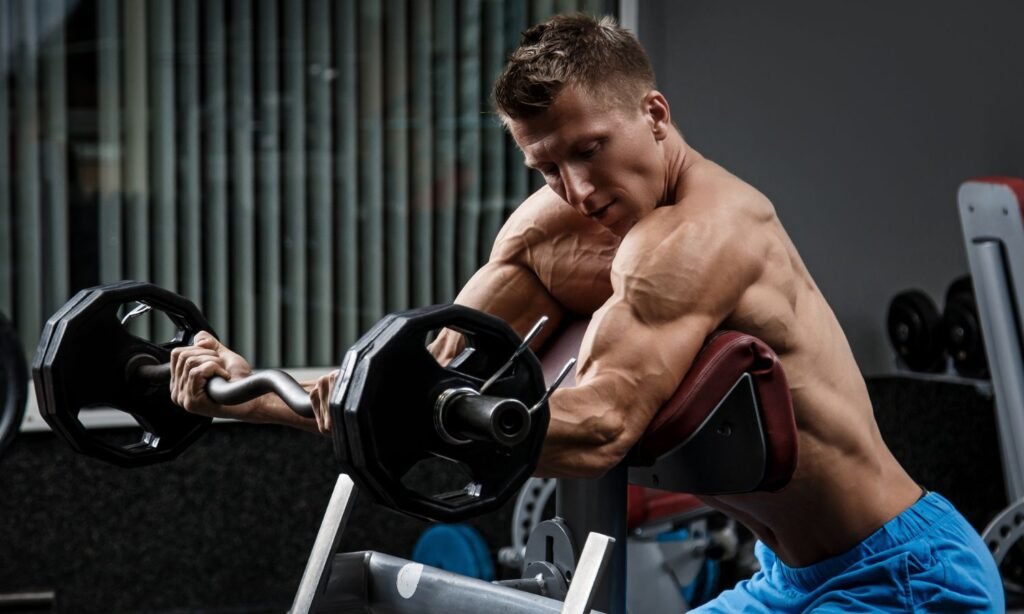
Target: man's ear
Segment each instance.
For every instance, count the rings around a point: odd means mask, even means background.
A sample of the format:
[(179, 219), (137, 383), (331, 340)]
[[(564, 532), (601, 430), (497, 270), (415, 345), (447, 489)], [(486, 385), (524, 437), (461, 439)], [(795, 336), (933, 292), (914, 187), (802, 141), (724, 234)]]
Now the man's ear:
[(668, 102), (662, 94), (656, 90), (651, 90), (644, 96), (643, 105), (645, 115), (648, 121), (655, 139), (659, 141), (664, 139), (668, 136), (671, 126), (671, 119), (670, 110)]

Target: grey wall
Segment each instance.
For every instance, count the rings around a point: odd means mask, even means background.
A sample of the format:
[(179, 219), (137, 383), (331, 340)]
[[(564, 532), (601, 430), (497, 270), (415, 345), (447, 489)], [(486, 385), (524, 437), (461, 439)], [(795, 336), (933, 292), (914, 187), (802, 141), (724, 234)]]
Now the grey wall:
[(1024, 3), (983, 1), (843, 2), (747, 2), (646, 0), (640, 3), (638, 34), (652, 56), (661, 88), (685, 137), (695, 148), (759, 188), (774, 201), (782, 220), (845, 329), (863, 370), (869, 374), (891, 371), (892, 357), (883, 328), (889, 298), (904, 287), (922, 287), (941, 303), (948, 283), (967, 269), (954, 198), (962, 180), (988, 174), (1024, 175), (1024, 8)]

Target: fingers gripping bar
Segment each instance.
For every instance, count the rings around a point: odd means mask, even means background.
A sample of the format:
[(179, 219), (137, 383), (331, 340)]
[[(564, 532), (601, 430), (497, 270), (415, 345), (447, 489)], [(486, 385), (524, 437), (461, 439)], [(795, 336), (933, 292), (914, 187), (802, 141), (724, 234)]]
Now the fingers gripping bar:
[[(230, 381), (218, 376), (210, 378), (206, 386), (206, 392), (210, 399), (221, 405), (237, 405), (254, 399), (268, 393), (273, 393), (280, 397), (289, 408), (299, 415), (308, 418), (314, 418), (314, 413), (309, 393), (293, 378), (284, 372), (276, 369), (270, 369), (255, 372), (251, 375), (235, 381)], [(129, 380), (136, 379), (153, 384), (169, 383), (171, 378), (170, 363), (154, 364), (138, 364), (134, 367), (129, 361)], [(143, 354), (140, 358), (149, 358)]]

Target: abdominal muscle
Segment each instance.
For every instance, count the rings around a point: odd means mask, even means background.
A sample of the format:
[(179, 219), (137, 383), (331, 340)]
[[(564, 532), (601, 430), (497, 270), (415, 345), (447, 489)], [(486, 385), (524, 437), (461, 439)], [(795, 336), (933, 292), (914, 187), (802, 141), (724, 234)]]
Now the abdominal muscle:
[(790, 483), (779, 491), (707, 498), (705, 502), (736, 517), (778, 554), (784, 563), (801, 567), (847, 551), (914, 502), (921, 491), (890, 453), (877, 428), (866, 386), (841, 327), (776, 218), (766, 229), (775, 241), (762, 279), (743, 294), (735, 311), (722, 325), (760, 338), (775, 350), (783, 367), (791, 392), (798, 433), (798, 463)]
[(705, 502), (739, 519), (791, 566), (807, 565), (848, 550), (915, 501), (918, 489), (891, 455), (880, 436), (865, 385), (839, 326), (823, 298), (814, 295), (804, 298), (804, 313), (794, 314), (801, 326), (792, 328), (785, 344), (773, 343), (771, 331), (753, 329), (738, 322), (727, 322), (725, 327), (753, 334), (776, 349), (790, 386), (797, 429), (798, 457), (796, 469), (789, 483), (778, 491), (705, 498)]

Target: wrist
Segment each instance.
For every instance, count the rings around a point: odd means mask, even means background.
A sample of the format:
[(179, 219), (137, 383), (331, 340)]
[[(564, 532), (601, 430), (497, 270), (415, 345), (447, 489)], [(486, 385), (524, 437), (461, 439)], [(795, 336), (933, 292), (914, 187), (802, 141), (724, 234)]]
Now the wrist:
[(235, 406), (238, 419), (246, 422), (257, 423), (264, 423), (268, 422), (268, 413), (265, 407), (264, 399), (269, 395), (264, 395)]
[(272, 393), (268, 393), (241, 405), (244, 418), (247, 422), (262, 424), (271, 424), (295, 427), (313, 432), (318, 432), (316, 419), (304, 417), (296, 413), (279, 397)]

